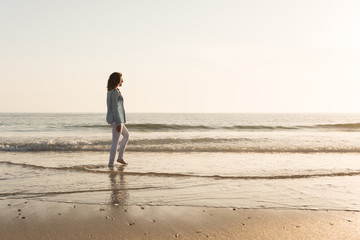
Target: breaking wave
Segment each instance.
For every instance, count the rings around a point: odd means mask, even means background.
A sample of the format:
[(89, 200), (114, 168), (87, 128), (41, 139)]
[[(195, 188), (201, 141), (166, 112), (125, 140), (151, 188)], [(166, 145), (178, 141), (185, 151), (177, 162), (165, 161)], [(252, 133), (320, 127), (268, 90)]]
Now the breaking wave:
[[(265, 138), (206, 138), (170, 138), (148, 139), (135, 139), (130, 141), (127, 147), (126, 151), (135, 152), (225, 152), (244, 153), (248, 152), (255, 153), (340, 153), (360, 153), (360, 145), (349, 145), (343, 144), (336, 146), (330, 142), (329, 143), (313, 144), (304, 143), (300, 144), (292, 142), (272, 142), (273, 140)], [(65, 140), (56, 142), (54, 141), (34, 141), (30, 142), (26, 141), (6, 142), (0, 142), (0, 152), (62, 152), (60, 151), (69, 152), (91, 151), (98, 152), (108, 152), (111, 145), (111, 140), (74, 141), (76, 140), (68, 141)]]

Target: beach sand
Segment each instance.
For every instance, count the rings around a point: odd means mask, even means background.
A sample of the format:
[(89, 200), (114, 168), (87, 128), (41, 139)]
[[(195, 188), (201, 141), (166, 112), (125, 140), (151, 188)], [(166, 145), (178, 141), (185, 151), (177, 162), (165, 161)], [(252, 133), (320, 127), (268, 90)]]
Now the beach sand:
[(219, 208), (168, 206), (126, 206), (96, 205), (48, 202), (35, 200), (13, 200), (5, 199), (0, 201), (0, 235), (2, 240), (21, 239), (106, 239), (250, 239), (360, 239), (360, 213), (349, 211), (321, 211), (299, 210), (253, 209)]

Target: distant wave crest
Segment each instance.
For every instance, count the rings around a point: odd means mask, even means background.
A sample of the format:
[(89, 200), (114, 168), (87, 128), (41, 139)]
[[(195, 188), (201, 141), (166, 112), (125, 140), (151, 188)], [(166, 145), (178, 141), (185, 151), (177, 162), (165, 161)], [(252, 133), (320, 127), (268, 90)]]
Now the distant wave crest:
[[(218, 126), (196, 125), (192, 125), (170, 124), (162, 124), (146, 123), (141, 124), (126, 124), (127, 128), (132, 131), (196, 131), (219, 130), (281, 130), (285, 130), (298, 129), (297, 127), (281, 126), (273, 126), (251, 125), (244, 125), (222, 126)], [(64, 126), (67, 128), (109, 128), (109, 125), (84, 125), (82, 126)]]
[(337, 129), (341, 129), (356, 130), (360, 130), (360, 123), (346, 123), (344, 124), (329, 124), (317, 125), (314, 127), (318, 128), (322, 128)]
[[(216, 130), (239, 131), (289, 131), (307, 129), (317, 130), (338, 131), (360, 131), (360, 123), (349, 123), (327, 124), (322, 124), (303, 126), (297, 126), (265, 125), (240, 125), (220, 126), (198, 125), (165, 124), (144, 123), (140, 124), (127, 124), (127, 128), (132, 131), (146, 132), (149, 131), (188, 131), (207, 131)], [(103, 125), (95, 125), (69, 126), (65, 126), (65, 128), (81, 128), (92, 129), (90, 128), (99, 129), (107, 129), (111, 127), (106, 124)]]

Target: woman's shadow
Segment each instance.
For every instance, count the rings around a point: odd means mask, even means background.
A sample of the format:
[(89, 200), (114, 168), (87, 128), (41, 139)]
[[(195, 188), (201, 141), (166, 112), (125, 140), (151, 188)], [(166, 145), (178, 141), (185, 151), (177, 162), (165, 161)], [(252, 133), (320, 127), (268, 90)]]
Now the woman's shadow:
[(110, 170), (110, 175), (109, 175), (111, 187), (112, 192), (111, 195), (110, 201), (111, 205), (116, 205), (125, 206), (129, 197), (129, 194), (126, 188), (126, 182), (124, 174), (124, 170), (126, 166), (127, 165), (121, 165), (117, 167), (118, 168), (112, 167)]

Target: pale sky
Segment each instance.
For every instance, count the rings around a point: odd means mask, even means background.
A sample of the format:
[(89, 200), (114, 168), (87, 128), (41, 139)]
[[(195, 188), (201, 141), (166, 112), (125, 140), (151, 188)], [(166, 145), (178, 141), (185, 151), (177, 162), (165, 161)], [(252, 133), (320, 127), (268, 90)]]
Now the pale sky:
[(127, 112), (244, 112), (248, 113), (269, 112), (360, 112), (360, 1), (356, 0), (200, 0), (127, 0), (108, 1), (78, 0), (1, 0), (0, 5), (0, 67), (0, 112), (106, 112), (106, 87), (108, 76), (115, 71), (122, 71), (124, 80), (122, 91)]

